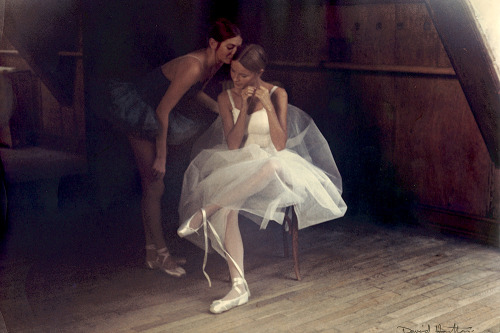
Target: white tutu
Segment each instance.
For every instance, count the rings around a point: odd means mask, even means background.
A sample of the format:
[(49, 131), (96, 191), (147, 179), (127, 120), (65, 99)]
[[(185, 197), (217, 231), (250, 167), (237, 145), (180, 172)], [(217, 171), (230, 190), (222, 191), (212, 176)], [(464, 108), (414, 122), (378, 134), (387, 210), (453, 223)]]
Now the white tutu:
[[(229, 150), (224, 138), (221, 118), (217, 119), (195, 144), (192, 153), (194, 158), (185, 172), (179, 208), (180, 221), (184, 222), (203, 207), (213, 203), (223, 208), (208, 218), (224, 245), (227, 213), (231, 210), (238, 210), (243, 215), (259, 225), (262, 229), (267, 227), (269, 221), (283, 222), (285, 208), (294, 205), (299, 229), (341, 217), (345, 214), (347, 207), (341, 196), (342, 192), (342, 181), (328, 144), (310, 116), (295, 106), (289, 105), (287, 116), (288, 141), (285, 150), (277, 151), (273, 145), (263, 147), (248, 141), (241, 149)], [(213, 234), (209, 233), (212, 247), (223, 256), (225, 256)], [(203, 247), (203, 237), (195, 234), (188, 237), (191, 242)], [(269, 127), (266, 111), (255, 117), (265, 118), (259, 125)], [(252, 133), (252, 120), (250, 120), (248, 139)]]

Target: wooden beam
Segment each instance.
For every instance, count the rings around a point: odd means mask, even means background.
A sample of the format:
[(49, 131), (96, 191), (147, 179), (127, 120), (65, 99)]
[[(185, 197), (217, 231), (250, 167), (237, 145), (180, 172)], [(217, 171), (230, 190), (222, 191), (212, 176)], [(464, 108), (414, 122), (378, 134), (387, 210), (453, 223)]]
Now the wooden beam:
[(36, 53), (31, 52), (26, 48), (18, 31), (15, 26), (16, 26), (15, 20), (11, 16), (7, 15), (6, 16), (5, 35), (11, 43), (16, 49), (17, 53), (13, 53), (3, 52), (4, 55), (17, 56), (21, 56), (54, 96), (62, 105), (71, 105), (71, 99), (65, 94), (64, 94), (57, 79), (54, 79), (52, 74), (46, 71), (39, 65), (40, 61), (38, 58), (44, 58)]
[(500, 167), (500, 135), (499, 131), (500, 117), (500, 83), (491, 58), (475, 20), (473, 13), (466, 0), (424, 0), (445, 49), (453, 66), (486, 145), (492, 160), (497, 168)]
[(308, 62), (291, 62), (275, 61), (269, 64), (269, 68), (276, 69), (291, 69), (299, 71), (313, 71), (336, 70), (358, 71), (367, 72), (379, 72), (386, 73), (405, 74), (426, 75), (449, 76), (455, 76), (454, 68), (444, 67), (412, 66), (394, 65), (379, 65), (361, 64), (341, 62), (322, 62), (318, 63)]
[(20, 56), (19, 52), (16, 50), (0, 50), (0, 55), (5, 56)]
[[(54, 3), (49, 6), (43, 3), (35, 4), (27, 0), (6, 2), (5, 11), (5, 21), (4, 32), (5, 36), (18, 52), (17, 54), (5, 52), (2, 55), (15, 56), (21, 56), (61, 105), (72, 106), (73, 90), (73, 74), (65, 69), (66, 63), (61, 62), (61, 58), (58, 52), (62, 49), (67, 50), (67, 44), (75, 44), (71, 40), (77, 37), (73, 36), (75, 28), (74, 17), (75, 13), (71, 11), (75, 6), (76, 1), (67, 1), (63, 10), (57, 6), (60, 2)], [(46, 24), (47, 28), (41, 28), (40, 24)], [(64, 55), (64, 61), (68, 58)]]
[(330, 0), (329, 4), (332, 5), (343, 5), (347, 6), (354, 5), (361, 5), (382, 4), (403, 4), (422, 3), (425, 1), (423, 0)]

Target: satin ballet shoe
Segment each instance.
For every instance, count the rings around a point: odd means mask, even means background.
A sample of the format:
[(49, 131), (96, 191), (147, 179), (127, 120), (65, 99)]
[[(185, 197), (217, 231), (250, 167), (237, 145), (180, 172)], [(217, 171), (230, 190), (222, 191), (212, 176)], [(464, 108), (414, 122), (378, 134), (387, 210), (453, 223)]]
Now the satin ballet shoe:
[(201, 207), (202, 219), (202, 223), (195, 229), (190, 227), (190, 223), (194, 217), (199, 213), (197, 212), (194, 214), (178, 228), (177, 232), (179, 236), (179, 237), (183, 238), (192, 234), (197, 233), (199, 229), (203, 227), (206, 223), (207, 219), (206, 215), (206, 211), (202, 208)]
[(226, 300), (221, 299), (213, 302), (210, 307), (210, 312), (217, 314), (227, 311), (233, 308), (247, 303), (249, 298), (250, 294), (246, 280), (240, 277), (233, 279), (232, 290), (234, 289), (240, 295), (232, 299)]
[(187, 263), (187, 259), (184, 257), (172, 256), (172, 258), (176, 264), (181, 265), (185, 265)]
[[(156, 247), (153, 243), (152, 245), (146, 245), (146, 247), (145, 247), (147, 251), (154, 251), (155, 255), (155, 259), (153, 260), (148, 260), (147, 255), (146, 257), (145, 264), (147, 268), (151, 269), (155, 269), (155, 266), (154, 261), (156, 261), (157, 252), (156, 251)], [(176, 264), (180, 265), (184, 265), (187, 263), (187, 259), (184, 257), (180, 257), (171, 255), (171, 257)]]
[[(146, 245), (145, 250), (146, 248), (146, 255), (145, 264), (147, 268), (151, 269), (155, 269), (154, 261), (156, 261), (157, 255), (156, 247), (155, 244), (148, 244), (150, 245)], [(154, 259), (152, 260), (148, 259), (152, 257), (151, 255), (152, 254), (147, 252), (154, 252)]]
[(147, 260), (146, 263), (147, 267), (151, 269), (157, 269), (162, 271), (172, 276), (177, 277), (181, 277), (186, 275), (186, 271), (181, 267), (175, 261), (168, 251), (158, 251), (157, 254), (156, 260), (152, 261)]
[[(186, 258), (180, 257), (171, 256), (172, 260), (178, 265), (185, 265), (187, 262)], [(157, 259), (153, 260), (154, 261), (148, 260), (146, 258), (145, 264), (147, 268), (151, 269), (155, 269), (157, 268), (157, 264), (156, 263)]]

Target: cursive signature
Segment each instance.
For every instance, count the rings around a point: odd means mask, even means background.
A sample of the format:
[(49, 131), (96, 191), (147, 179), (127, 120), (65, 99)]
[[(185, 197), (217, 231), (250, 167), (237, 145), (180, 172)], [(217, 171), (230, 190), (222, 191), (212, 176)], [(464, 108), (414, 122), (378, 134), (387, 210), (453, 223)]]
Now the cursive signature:
[(429, 324), (427, 327), (427, 329), (418, 329), (418, 330), (407, 328), (408, 327), (398, 326), (397, 328), (402, 330), (403, 333), (431, 333), (431, 329)]
[(459, 328), (458, 325), (454, 324), (453, 327), (448, 327), (444, 328), (443, 329), (441, 325), (437, 325), (436, 328), (436, 333), (471, 333), (475, 331), (470, 327), (463, 328)]
[(400, 332), (407, 333), (434, 333), (432, 332), (439, 333), (471, 333), (475, 331), (470, 327), (461, 328), (456, 324), (455, 324), (451, 327), (444, 327), (440, 324), (435, 326), (435, 330), (433, 332), (431, 329), (430, 325), (427, 325), (427, 328), (417, 329), (413, 329), (402, 326), (401, 326), (396, 327), (402, 331)]

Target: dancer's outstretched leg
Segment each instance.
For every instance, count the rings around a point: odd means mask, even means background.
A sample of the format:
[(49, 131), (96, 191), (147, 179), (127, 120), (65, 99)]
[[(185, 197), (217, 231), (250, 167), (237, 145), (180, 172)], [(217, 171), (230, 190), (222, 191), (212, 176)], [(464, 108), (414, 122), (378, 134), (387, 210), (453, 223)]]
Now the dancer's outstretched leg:
[[(208, 218), (222, 207), (231, 206), (243, 201), (247, 198), (259, 192), (265, 188), (274, 177), (275, 174), (281, 172), (281, 167), (280, 162), (274, 159), (269, 159), (259, 170), (233, 189), (227, 192), (222, 198), (218, 199), (218, 204), (209, 204), (204, 207)], [(184, 237), (197, 231), (202, 226), (202, 216), (201, 211), (197, 211), (192, 217), (181, 225), (178, 230), (179, 236)]]
[(214, 313), (220, 313), (240, 305), (247, 303), (250, 295), (247, 283), (244, 277), (244, 264), (243, 266), (244, 250), (238, 223), (238, 211), (231, 210), (227, 216), (227, 220), (224, 245), (226, 249), (226, 259), (228, 263), (232, 284), (231, 290), (227, 293), (225, 297), (219, 300), (214, 301), (209, 310)]

